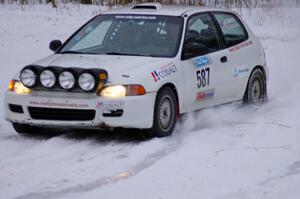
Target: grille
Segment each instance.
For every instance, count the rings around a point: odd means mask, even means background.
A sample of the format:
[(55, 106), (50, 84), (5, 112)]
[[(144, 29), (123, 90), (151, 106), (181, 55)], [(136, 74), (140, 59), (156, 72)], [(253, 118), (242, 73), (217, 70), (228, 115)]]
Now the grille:
[(48, 108), (32, 107), (28, 107), (29, 112), (32, 119), (41, 120), (51, 120), (70, 121), (84, 121), (93, 120), (95, 117), (95, 110), (75, 109), (64, 109)]

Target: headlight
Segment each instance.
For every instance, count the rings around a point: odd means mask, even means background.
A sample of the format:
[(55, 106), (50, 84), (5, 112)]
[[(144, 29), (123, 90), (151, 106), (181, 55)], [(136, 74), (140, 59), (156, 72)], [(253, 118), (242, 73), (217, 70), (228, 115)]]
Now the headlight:
[(83, 73), (79, 76), (78, 83), (81, 89), (83, 89), (85, 91), (90, 91), (94, 89), (96, 82), (95, 78), (94, 77), (94, 76), (89, 73)]
[(11, 80), (9, 84), (9, 90), (12, 91), (13, 91), (18, 94), (26, 94), (31, 93), (31, 89), (24, 86), (22, 82), (14, 80)]
[(27, 69), (22, 70), (20, 75), (20, 79), (23, 84), (27, 87), (33, 87), (35, 85), (36, 81), (36, 75), (33, 70), (27, 68)]
[(110, 86), (106, 87), (100, 91), (100, 96), (107, 97), (120, 97), (129, 96), (144, 95), (146, 92), (143, 86), (139, 85), (113, 85), (115, 86)]
[(56, 77), (54, 73), (55, 72), (53, 72), (50, 70), (44, 70), (40, 75), (40, 81), (42, 85), (46, 88), (51, 88), (55, 85), (56, 81)]
[(66, 71), (62, 72), (59, 76), (59, 83), (62, 88), (66, 89), (70, 89), (74, 87), (75, 83), (75, 79), (74, 75), (70, 72), (69, 71)]
[(120, 85), (115, 85), (117, 86), (109, 86), (105, 88), (101, 91), (100, 95), (104, 97), (122, 97), (126, 96), (126, 88), (124, 86)]

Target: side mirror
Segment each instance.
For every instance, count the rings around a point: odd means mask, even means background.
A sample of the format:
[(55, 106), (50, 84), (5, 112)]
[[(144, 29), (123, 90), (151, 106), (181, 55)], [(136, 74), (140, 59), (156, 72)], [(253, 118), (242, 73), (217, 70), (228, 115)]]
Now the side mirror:
[(58, 50), (62, 45), (62, 42), (59, 40), (54, 40), (50, 42), (49, 46), (50, 50), (54, 51), (54, 52)]
[(183, 59), (187, 59), (192, 58), (197, 56), (201, 56), (207, 54), (208, 52), (208, 47), (206, 45), (199, 43), (195, 42), (191, 42), (184, 45), (183, 54)]

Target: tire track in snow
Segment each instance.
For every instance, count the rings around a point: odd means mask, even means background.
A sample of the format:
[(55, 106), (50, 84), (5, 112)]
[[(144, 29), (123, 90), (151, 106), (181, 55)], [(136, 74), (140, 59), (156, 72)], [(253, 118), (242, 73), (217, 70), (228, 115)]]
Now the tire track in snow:
[(119, 181), (127, 179), (136, 175), (150, 167), (158, 161), (179, 149), (182, 144), (184, 135), (183, 137), (177, 130), (174, 136), (169, 138), (165, 138), (167, 143), (167, 146), (147, 156), (141, 161), (127, 169), (117, 173), (111, 176), (101, 178), (84, 185), (78, 185), (55, 191), (47, 191), (31, 192), (14, 198), (17, 199), (38, 199), (42, 198), (45, 199), (49, 199), (56, 198), (76, 193), (87, 192), (92, 190), (101, 188), (101, 187), (119, 182)]
[(259, 186), (263, 186), (270, 183), (274, 181), (281, 180), (285, 178), (289, 178), (288, 177), (300, 174), (300, 160), (298, 161), (297, 161), (290, 165), (285, 173), (281, 175), (270, 178), (258, 184)]

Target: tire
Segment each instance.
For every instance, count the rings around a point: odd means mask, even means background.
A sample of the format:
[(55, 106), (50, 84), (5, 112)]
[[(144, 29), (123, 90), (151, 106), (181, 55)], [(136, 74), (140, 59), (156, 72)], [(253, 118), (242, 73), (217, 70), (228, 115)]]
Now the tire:
[(153, 125), (151, 129), (147, 132), (147, 137), (163, 137), (170, 136), (173, 132), (176, 123), (177, 113), (177, 99), (174, 92), (171, 88), (167, 87), (164, 88), (158, 92), (155, 103), (154, 112)]
[(27, 124), (12, 123), (14, 129), (17, 133), (21, 134), (36, 135), (43, 132), (43, 129), (38, 127), (32, 126), (31, 126)]
[(264, 74), (262, 70), (260, 69), (254, 69), (249, 79), (246, 90), (244, 96), (244, 100), (243, 98), (244, 103), (248, 104), (252, 104), (256, 105), (261, 104), (266, 101), (267, 101), (267, 92), (266, 79)]

